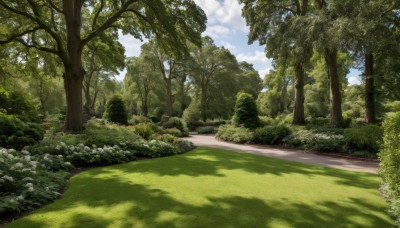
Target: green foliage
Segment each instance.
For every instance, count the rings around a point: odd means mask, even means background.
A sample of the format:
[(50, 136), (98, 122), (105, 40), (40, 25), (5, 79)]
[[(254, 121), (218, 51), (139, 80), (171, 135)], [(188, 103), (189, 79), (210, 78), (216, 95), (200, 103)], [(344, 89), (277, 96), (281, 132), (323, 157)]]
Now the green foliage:
[(380, 162), (381, 160), (379, 173), (382, 177), (384, 182), (388, 184), (389, 188), (394, 192), (396, 198), (399, 199), (400, 197), (400, 174), (399, 170), (400, 162), (400, 112), (397, 113), (383, 122), (384, 135), (383, 140), (383, 145), (382, 149), (379, 154)]
[(275, 124), (276, 120), (275, 122), (275, 119), (267, 116), (259, 116), (260, 121), (260, 125), (263, 126), (271, 125)]
[(187, 126), (190, 130), (194, 130), (198, 127), (203, 125), (204, 124), (200, 121), (201, 117), (200, 103), (196, 100), (198, 99), (193, 99), (189, 106), (188, 107), (183, 113), (182, 118), (185, 122)]
[(376, 125), (368, 125), (356, 128), (351, 128), (345, 129), (344, 134), (344, 138), (349, 148), (353, 150), (367, 150), (373, 153), (377, 153), (379, 150), (381, 142), (382, 144), (383, 133), (383, 129), (380, 127)]
[(15, 116), (11, 115), (7, 115), (0, 112), (0, 147), (19, 149), (21, 149), (26, 146), (35, 144), (43, 138), (44, 132), (39, 124), (31, 123), (25, 123)]
[(162, 123), (162, 127), (165, 129), (175, 128), (179, 130), (181, 132), (181, 136), (188, 136), (189, 133), (183, 122), (180, 118), (176, 117), (173, 117), (169, 118)]
[(216, 133), (216, 128), (211, 126), (205, 126), (203, 127), (198, 127), (196, 130), (197, 133), (200, 134), (212, 134)]
[(311, 130), (300, 130), (295, 132), (284, 139), (283, 143), (288, 146), (305, 149), (310, 150), (330, 152), (340, 152), (344, 150), (346, 144), (343, 135), (339, 135), (326, 132), (322, 133), (315, 133)]
[(182, 136), (182, 133), (179, 129), (175, 128), (166, 128), (168, 129), (164, 129), (164, 132), (167, 134), (174, 135), (172, 136), (178, 137)]
[(68, 170), (72, 167), (70, 163), (63, 161), (62, 157), (47, 155), (37, 156), (33, 156), (27, 151), (16, 151), (13, 149), (6, 149), (0, 148), (0, 170), (1, 174), (0, 179), (0, 215), (31, 210), (37, 207), (52, 201), (60, 196), (59, 192), (64, 185), (68, 173), (62, 170)]
[(236, 127), (232, 125), (224, 125), (220, 126), (216, 135), (218, 139), (226, 141), (230, 141), (238, 143), (248, 143), (252, 141), (254, 136), (253, 137), (253, 133), (250, 129), (242, 127)]
[(134, 125), (142, 123), (148, 123), (153, 121), (149, 118), (145, 116), (135, 115), (133, 115), (129, 121), (129, 125), (130, 124)]
[(289, 128), (283, 125), (278, 125), (276, 126), (267, 126), (260, 128), (255, 129), (253, 142), (261, 144), (268, 144), (272, 145), (276, 144), (280, 144), (284, 138), (291, 134), (291, 132)]
[(38, 113), (32, 101), (25, 95), (21, 92), (17, 91), (9, 91), (4, 89), (0, 87), (0, 111), (7, 114), (16, 116), (23, 121), (35, 122), (39, 122), (39, 118)]
[(153, 134), (160, 133), (163, 131), (159, 126), (151, 122), (146, 122), (148, 123), (140, 123), (134, 126), (133, 127), (135, 133), (139, 135), (145, 139), (149, 139)]
[(121, 96), (117, 95), (115, 95), (108, 101), (106, 109), (106, 117), (109, 121), (123, 125), (127, 125), (128, 121), (127, 113), (125, 105)]
[(246, 128), (255, 128), (259, 126), (260, 124), (258, 116), (258, 113), (256, 104), (252, 95), (245, 93), (239, 93), (237, 96), (233, 120), (233, 122), (236, 126), (240, 126), (242, 125)]

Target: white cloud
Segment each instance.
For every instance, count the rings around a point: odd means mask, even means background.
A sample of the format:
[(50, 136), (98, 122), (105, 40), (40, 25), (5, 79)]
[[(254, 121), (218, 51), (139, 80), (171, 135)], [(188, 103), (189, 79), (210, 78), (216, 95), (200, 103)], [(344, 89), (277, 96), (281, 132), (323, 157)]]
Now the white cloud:
[(141, 45), (145, 43), (146, 41), (145, 39), (143, 42), (138, 39), (135, 38), (131, 35), (123, 35), (121, 31), (119, 31), (119, 41), (125, 48), (125, 54), (127, 57), (138, 56), (140, 55), (141, 49), (140, 50)]
[(354, 76), (350, 76), (349, 78), (348, 76), (348, 83), (350, 86), (353, 85), (360, 85), (362, 83), (359, 77)]
[(270, 70), (272, 70), (272, 68), (270, 67), (265, 67), (267, 68), (258, 71), (259, 75), (263, 80), (268, 73), (269, 75)]
[(222, 38), (222, 37), (226, 38), (227, 37), (231, 34), (232, 34), (232, 31), (228, 28), (224, 26), (220, 25), (211, 25), (213, 26), (208, 26), (206, 32), (205, 30), (204, 35), (207, 35), (213, 38), (214, 39)]
[(237, 50), (236, 46), (234, 46), (234, 45), (230, 43), (225, 41), (221, 41), (221, 45), (225, 47), (227, 49), (233, 53)]
[(222, 24), (227, 25), (235, 29), (239, 30), (243, 32), (248, 32), (244, 18), (241, 17), (241, 10), (243, 5), (239, 4), (238, 0), (225, 0), (222, 2), (215, 0), (195, 0), (196, 4), (197, 4), (204, 10), (207, 15), (209, 24), (221, 23)]
[(269, 60), (265, 55), (265, 53), (260, 51), (256, 51), (255, 54), (252, 55), (246, 54), (241, 53), (237, 55), (238, 62), (239, 61), (245, 61), (251, 63), (258, 62), (265, 63), (269, 61)]

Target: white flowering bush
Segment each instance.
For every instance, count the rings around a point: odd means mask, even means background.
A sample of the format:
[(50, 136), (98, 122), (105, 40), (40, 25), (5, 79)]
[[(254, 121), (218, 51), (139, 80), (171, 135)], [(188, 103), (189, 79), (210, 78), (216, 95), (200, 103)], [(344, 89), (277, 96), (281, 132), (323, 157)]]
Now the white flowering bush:
[(0, 148), (0, 214), (5, 214), (15, 212), (19, 212), (31, 209), (53, 200), (60, 195), (58, 191), (62, 188), (68, 175), (69, 174), (63, 170), (72, 168), (71, 164), (64, 161), (62, 157), (49, 155), (39, 155), (33, 156), (27, 151), (17, 151), (13, 149), (6, 149)]
[(344, 137), (342, 134), (336, 134), (327, 132), (323, 133), (315, 133), (310, 130), (300, 130), (290, 135), (283, 140), (284, 144), (291, 146), (309, 150), (321, 151), (325, 151), (329, 152), (332, 151), (338, 152), (346, 150), (346, 145)]
[(135, 152), (133, 151), (122, 149), (119, 145), (97, 147), (96, 145), (92, 145), (91, 147), (80, 144), (76, 146), (71, 145), (67, 145), (64, 143), (60, 143), (56, 146), (56, 150), (65, 155), (66, 160), (70, 161), (73, 164), (78, 167), (87, 166), (95, 166), (108, 165), (128, 162), (131, 161), (136, 160)]

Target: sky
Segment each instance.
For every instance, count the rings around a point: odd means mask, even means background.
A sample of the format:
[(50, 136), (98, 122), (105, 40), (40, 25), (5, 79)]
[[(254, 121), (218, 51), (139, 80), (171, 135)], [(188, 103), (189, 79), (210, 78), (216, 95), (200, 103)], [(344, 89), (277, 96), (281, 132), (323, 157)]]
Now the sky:
[[(217, 46), (223, 46), (231, 51), (236, 57), (238, 61), (246, 61), (252, 64), (259, 73), (262, 79), (272, 68), (272, 61), (265, 56), (265, 46), (260, 46), (257, 41), (250, 45), (248, 43), (247, 35), (249, 30), (244, 19), (241, 15), (242, 4), (241, 6), (237, 0), (194, 0), (204, 11), (206, 14), (208, 19), (206, 31), (203, 34), (203, 36), (207, 35), (212, 38)], [(123, 35), (121, 33), (119, 41), (125, 46), (127, 57), (136, 56), (140, 55), (140, 46), (144, 43), (128, 35)], [(359, 71), (354, 69), (352, 69), (347, 77), (350, 85), (353, 84), (360, 84)], [(123, 79), (126, 71), (122, 71), (120, 75), (116, 77), (119, 81)]]

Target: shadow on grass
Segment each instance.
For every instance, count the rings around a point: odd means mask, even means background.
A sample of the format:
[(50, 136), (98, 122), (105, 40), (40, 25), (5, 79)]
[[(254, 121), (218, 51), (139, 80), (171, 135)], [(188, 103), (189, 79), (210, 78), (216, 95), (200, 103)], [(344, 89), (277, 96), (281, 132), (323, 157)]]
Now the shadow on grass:
[(372, 174), (359, 172), (355, 176), (355, 172), (325, 167), (316, 166), (297, 162), (286, 161), (279, 159), (262, 157), (258, 155), (238, 153), (227, 150), (212, 148), (213, 153), (210, 153), (208, 148), (201, 147), (192, 152), (179, 156), (163, 158), (163, 166), (154, 166), (159, 163), (158, 159), (147, 160), (135, 165), (135, 167), (129, 166), (115, 166), (107, 167), (107, 171), (112, 173), (114, 169), (128, 173), (136, 172), (137, 173), (149, 173), (161, 176), (174, 176), (185, 175), (194, 177), (211, 175), (212, 176), (225, 176), (219, 171), (224, 170), (243, 170), (247, 172), (258, 174), (271, 174), (280, 176), (286, 174), (302, 174), (310, 176), (327, 176), (336, 177), (336, 184), (344, 185), (366, 189), (377, 189), (380, 183), (378, 181), (371, 179)]
[[(259, 174), (270, 173), (274, 175), (297, 173), (308, 175), (327, 175), (334, 176), (340, 184), (368, 189), (376, 189), (378, 182), (371, 180), (371, 174), (356, 173), (306, 165), (274, 159), (261, 158), (255, 155), (242, 154), (219, 150), (213, 154), (202, 148), (186, 155), (101, 168), (82, 173), (74, 178), (69, 189), (63, 198), (29, 216), (15, 222), (9, 227), (47, 227), (51, 224), (45, 219), (52, 214), (67, 215), (59, 226), (64, 227), (106, 227), (110, 226), (119, 227), (273, 227), (277, 226), (290, 227), (391, 227), (391, 221), (382, 212), (387, 209), (383, 206), (378, 206), (360, 198), (347, 198), (347, 202), (338, 202), (327, 200), (322, 200), (316, 205), (290, 202), (286, 199), (276, 199), (268, 201), (254, 197), (246, 197), (233, 195), (222, 197), (207, 197), (203, 203), (195, 203), (189, 202), (172, 195), (166, 191), (135, 183), (131, 180), (125, 180), (124, 177), (130, 173), (149, 173), (161, 176), (171, 176), (186, 175), (195, 177), (209, 175), (222, 177), (221, 169), (232, 170), (238, 169)], [(92, 212), (99, 208), (109, 209), (105, 215)], [(112, 210), (120, 206), (123, 205), (123, 210)]]

